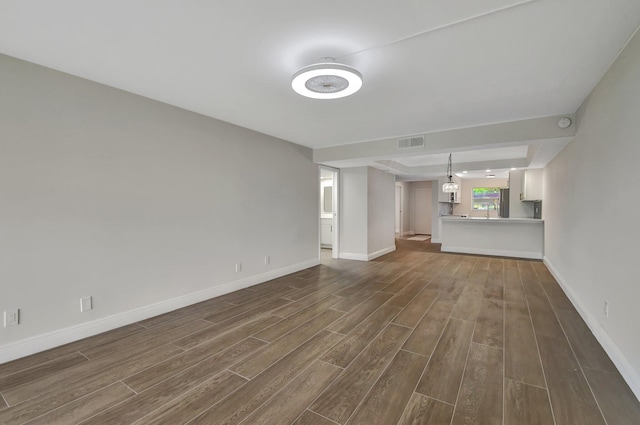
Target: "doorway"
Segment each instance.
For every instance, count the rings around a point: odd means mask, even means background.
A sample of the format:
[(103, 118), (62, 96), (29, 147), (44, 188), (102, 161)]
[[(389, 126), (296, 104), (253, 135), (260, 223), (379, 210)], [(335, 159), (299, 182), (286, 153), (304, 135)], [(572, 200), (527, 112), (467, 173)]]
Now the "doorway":
[(414, 191), (413, 195), (414, 199), (413, 205), (414, 229), (415, 234), (432, 235), (432, 188), (430, 187), (414, 185)]
[[(338, 182), (339, 174), (337, 169), (324, 166), (319, 166), (320, 182), (320, 212), (319, 216), (320, 254), (322, 254), (322, 249), (331, 250), (331, 258), (339, 258), (339, 250), (338, 209)], [(320, 255), (321, 260), (323, 255)]]
[(402, 186), (398, 185), (395, 188), (395, 232), (396, 236), (403, 236), (402, 210), (402, 204), (403, 200), (402, 191)]

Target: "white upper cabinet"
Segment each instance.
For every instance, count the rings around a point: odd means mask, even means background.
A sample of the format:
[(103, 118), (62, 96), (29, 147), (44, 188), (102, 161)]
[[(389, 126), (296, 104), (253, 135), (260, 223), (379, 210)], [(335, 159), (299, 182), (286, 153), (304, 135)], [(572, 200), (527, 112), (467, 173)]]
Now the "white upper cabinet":
[(543, 169), (527, 169), (529, 170), (524, 170), (524, 174), (522, 179), (520, 197), (520, 201), (537, 201), (542, 200), (542, 183)]

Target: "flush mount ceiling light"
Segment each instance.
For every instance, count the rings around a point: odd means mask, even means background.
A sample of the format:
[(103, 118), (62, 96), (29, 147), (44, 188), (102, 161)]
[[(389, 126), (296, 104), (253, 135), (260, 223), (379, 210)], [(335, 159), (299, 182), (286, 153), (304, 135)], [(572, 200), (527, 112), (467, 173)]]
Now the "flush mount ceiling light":
[(358, 91), (362, 85), (362, 76), (358, 71), (353, 68), (343, 64), (336, 63), (335, 59), (326, 57), (320, 59), (318, 63), (303, 68), (299, 70), (293, 75), (291, 84), (293, 89), (299, 94), (310, 98), (319, 99), (335, 99), (348, 96)]
[(458, 187), (459, 188), (458, 184), (452, 181), (452, 170), (451, 153), (449, 156), (447, 171), (447, 174), (449, 181), (443, 184), (442, 187), (442, 191), (445, 193), (452, 193), (458, 191)]

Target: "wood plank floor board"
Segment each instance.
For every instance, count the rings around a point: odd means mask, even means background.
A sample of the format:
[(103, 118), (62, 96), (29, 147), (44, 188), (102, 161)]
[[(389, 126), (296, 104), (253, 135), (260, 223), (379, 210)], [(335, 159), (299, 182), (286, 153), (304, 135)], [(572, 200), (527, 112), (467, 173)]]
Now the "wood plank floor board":
[(83, 423), (83, 425), (99, 425), (115, 423), (120, 424), (132, 423), (207, 381), (222, 372), (228, 367), (243, 359), (267, 344), (254, 338), (248, 338), (238, 343), (233, 346), (159, 382), (153, 386), (135, 395), (124, 402), (93, 417)]
[(269, 314), (285, 318), (297, 313), (316, 304), (330, 299), (334, 304), (342, 300), (344, 298), (329, 294), (312, 294), (298, 300), (287, 304), (282, 307), (271, 310)]
[(393, 321), (396, 324), (403, 326), (414, 328), (433, 304), (440, 294), (440, 291), (433, 289), (428, 289), (428, 288), (421, 291), (402, 311)]
[(311, 411), (307, 410), (291, 425), (335, 425), (335, 422), (329, 420)]
[(172, 425), (185, 423), (207, 410), (214, 404), (218, 402), (245, 384), (247, 380), (229, 371), (225, 371), (220, 374), (181, 396), (172, 400), (168, 403), (137, 421), (135, 425)]
[(503, 301), (490, 298), (484, 298), (481, 303), (480, 309), (478, 314), (473, 338), (473, 342), (500, 348), (504, 347), (504, 305)]
[(209, 327), (184, 337), (175, 341), (174, 344), (184, 349), (189, 350), (200, 345), (210, 344), (212, 340), (217, 339), (230, 331), (237, 330), (244, 326), (251, 327), (256, 325), (262, 329), (261, 324), (266, 323), (270, 326), (283, 319), (275, 316), (267, 316), (272, 309), (277, 308), (289, 303), (290, 302), (280, 299), (276, 299), (255, 309)]
[(580, 316), (575, 310), (566, 310), (562, 309), (556, 311), (562, 327), (571, 345), (578, 360), (583, 367), (618, 373), (617, 369), (595, 337)]
[(567, 309), (571, 310), (574, 308), (572, 303), (544, 264), (540, 262), (531, 262), (530, 265), (534, 271), (539, 281), (542, 285), (549, 298), (552, 305), (555, 309)]
[(337, 297), (327, 297), (278, 322), (266, 329), (255, 334), (255, 337), (270, 342), (274, 341), (311, 319), (318, 316), (336, 304)]
[(172, 321), (166, 322), (139, 333), (94, 347), (80, 351), (83, 355), (91, 359), (113, 354), (128, 347), (150, 342), (158, 344), (163, 344), (208, 328), (213, 326), (212, 323), (194, 318), (188, 315)]
[(342, 425), (346, 422), (383, 372), (404, 341), (410, 331), (406, 328), (390, 325), (380, 333), (344, 371), (318, 398), (309, 409)]
[(345, 314), (342, 318), (332, 323), (327, 329), (333, 331), (343, 334), (346, 334), (352, 330), (361, 322), (367, 318), (371, 314), (392, 297), (392, 294), (380, 293), (376, 293), (349, 313)]
[(385, 285), (384, 287), (380, 289), (383, 292), (393, 293), (397, 293), (404, 289), (406, 286), (415, 280), (420, 278), (421, 274), (414, 272), (409, 272), (394, 281), (393, 283)]
[(163, 362), (161, 362), (139, 373), (132, 375), (125, 379), (125, 383), (137, 392), (141, 392), (164, 379), (231, 347), (241, 341), (269, 326), (280, 319), (276, 317), (268, 317), (263, 319), (259, 318), (219, 336), (219, 337), (209, 341)]
[(527, 303), (519, 271), (515, 260), (504, 260), (504, 301), (511, 304), (515, 304), (526, 305)]
[(42, 364), (79, 351), (80, 350), (100, 344), (106, 341), (113, 340), (124, 337), (137, 332), (142, 332), (146, 329), (137, 324), (132, 324), (107, 332), (103, 333), (58, 347), (5, 363), (0, 364), (0, 377), (19, 372), (34, 367), (42, 365)]
[(450, 284), (443, 288), (439, 297), (440, 300), (453, 303), (457, 303), (464, 290), (469, 283), (466, 279), (461, 279), (453, 278), (453, 280)]
[[(342, 289), (350, 283), (350, 279), (343, 279), (324, 285), (311, 285), (295, 293), (295, 301), (301, 301), (308, 297), (312, 297), (315, 299), (320, 299), (318, 298), (330, 295), (337, 295), (338, 290)], [(281, 315), (277, 311), (273, 313), (275, 314)]]
[(640, 403), (619, 373), (586, 368), (583, 368), (584, 372), (608, 425), (637, 425), (640, 421)]
[(542, 287), (538, 282), (525, 285), (525, 293), (536, 335), (543, 335), (561, 339), (565, 338), (565, 334), (547, 297)]
[(464, 288), (452, 312), (451, 317), (462, 320), (475, 321), (483, 299), (484, 289), (484, 284), (467, 284)]
[(363, 288), (351, 295), (342, 299), (342, 300), (334, 305), (334, 309), (345, 313), (350, 311), (373, 295), (378, 291), (368, 288)]
[(336, 377), (342, 370), (342, 369), (324, 362), (317, 361), (295, 378), (285, 387), (248, 417), (244, 423), (248, 425), (274, 425), (289, 424), (293, 422), (305, 409)]
[(400, 310), (400, 308), (386, 305), (383, 305), (371, 315), (352, 330), (337, 344), (328, 351), (321, 359), (326, 362), (340, 367), (345, 368), (353, 361), (371, 341), (377, 335), (387, 326)]
[(398, 422), (402, 415), (405, 407), (413, 394), (413, 390), (429, 358), (425, 356), (400, 350), (393, 359), (388, 367), (376, 382), (361, 404), (346, 424), (352, 425), (359, 424), (394, 424)]
[(2, 393), (9, 405), (14, 405), (29, 399), (35, 394), (41, 394), (59, 387), (67, 388), (76, 382), (109, 374), (111, 370), (117, 370), (121, 372), (130, 369), (134, 369), (142, 364), (146, 364), (146, 358), (150, 352), (167, 353), (167, 357), (171, 357), (184, 351), (177, 347), (166, 344), (138, 345), (128, 350), (124, 350), (116, 355), (105, 357), (92, 361), (79, 363), (75, 365), (7, 390)]
[(435, 348), (443, 332), (449, 321), (450, 315), (453, 309), (454, 304), (437, 300), (427, 312), (406, 341), (402, 348), (409, 351), (428, 356), (430, 356)]
[(489, 271), (486, 282), (484, 294), (483, 293), (484, 298), (496, 300), (504, 300), (504, 260), (502, 259), (492, 258), (489, 265)]
[(450, 404), (455, 404), (463, 374), (474, 327), (474, 323), (451, 318), (447, 325), (430, 359), (424, 374), (420, 380), (416, 389), (417, 392)]
[(266, 347), (233, 366), (230, 370), (244, 377), (251, 379), (260, 373), (300, 345), (321, 331), (334, 321), (343, 316), (343, 313), (333, 310), (326, 310), (318, 316), (306, 322)]
[(550, 337), (538, 334), (538, 339), (543, 366), (548, 383), (548, 388), (556, 425), (572, 425), (576, 424), (587, 425), (604, 425), (605, 422), (589, 386), (567, 340)]
[(501, 424), (503, 417), (503, 376), (500, 372), (503, 368), (503, 349), (472, 343), (470, 349), (468, 359), (454, 413), (452, 425), (479, 424)]
[[(92, 375), (87, 375), (80, 379), (70, 376), (69, 381), (59, 382), (53, 386), (45, 386), (31, 391), (2, 394), (12, 408), (0, 412), (0, 423), (6, 423), (10, 424), (26, 422), (88, 394), (113, 383), (121, 380), (126, 376), (147, 368), (152, 365), (172, 357), (181, 352), (181, 349), (167, 345), (153, 350), (149, 352), (140, 354), (118, 364), (118, 365), (105, 370), (101, 370)], [(24, 390), (23, 387), (18, 387), (14, 390)], [(39, 384), (40, 380), (34, 383)]]
[(523, 382), (541, 387), (546, 387), (546, 384), (531, 319), (526, 305), (506, 303), (505, 306), (505, 377), (517, 381)]
[(75, 352), (52, 360), (29, 369), (25, 369), (9, 375), (0, 378), (0, 394), (10, 389), (33, 381), (42, 379), (45, 377), (81, 363), (85, 363), (89, 360), (80, 353)]
[(392, 298), (387, 301), (387, 304), (390, 305), (402, 308), (406, 307), (422, 290), (424, 290), (428, 283), (428, 281), (423, 279), (416, 279), (411, 282), (404, 288), (400, 291), (395, 294)]
[(504, 386), (505, 395), (504, 420), (504, 425), (555, 425), (547, 390), (543, 388), (536, 387), (509, 379), (505, 379)]
[(413, 393), (403, 414), (397, 425), (450, 425), (453, 415), (454, 406), (430, 398), (418, 393)]
[(115, 405), (136, 394), (125, 385), (120, 382), (117, 382), (108, 386), (62, 406), (43, 415), (29, 422), (29, 425), (66, 425), (79, 422)]
[(290, 288), (282, 288), (284, 289), (277, 290), (268, 295), (265, 295), (253, 300), (240, 305), (233, 308), (209, 315), (204, 318), (206, 320), (215, 323), (219, 323), (232, 318), (251, 311), (271, 302), (279, 299), (291, 292)]
[(198, 424), (215, 425), (222, 424), (227, 425), (240, 423), (275, 393), (281, 389), (303, 370), (307, 368), (310, 363), (338, 341), (340, 337), (334, 333), (322, 331), (273, 365), (226, 398), (193, 420), (190, 424)]
[(148, 329), (188, 316), (197, 316), (198, 318), (202, 318), (214, 313), (225, 310), (234, 306), (234, 304), (229, 303), (218, 298), (214, 298), (192, 305), (175, 310), (137, 322), (140, 325)]

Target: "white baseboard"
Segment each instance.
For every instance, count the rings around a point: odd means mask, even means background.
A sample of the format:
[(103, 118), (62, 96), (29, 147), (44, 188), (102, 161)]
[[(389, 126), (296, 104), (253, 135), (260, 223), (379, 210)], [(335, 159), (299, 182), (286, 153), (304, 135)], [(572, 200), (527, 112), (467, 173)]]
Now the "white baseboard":
[(441, 239), (439, 238), (433, 238), (432, 236), (431, 243), (441, 243)]
[(162, 314), (203, 301), (299, 271), (320, 264), (317, 258), (245, 278), (240, 280), (224, 283), (199, 291), (125, 312), (39, 335), (8, 344), (0, 345), (0, 364), (19, 358), (98, 334)]
[(365, 254), (361, 254), (344, 252), (340, 252), (339, 254), (339, 258), (342, 259), (352, 260), (363, 261), (368, 261), (368, 256)]
[(543, 262), (557, 281), (576, 309), (591, 331), (610, 358), (616, 366), (621, 375), (640, 402), (640, 375), (629, 362), (623, 353), (581, 301), (550, 261), (545, 256)]
[(392, 245), (367, 255), (367, 261), (369, 261), (379, 257), (388, 253), (393, 252), (396, 250), (396, 244)]
[(340, 252), (339, 258), (344, 259), (362, 261), (369, 261), (396, 250), (395, 244), (390, 246), (369, 254), (362, 254), (356, 253)]
[(440, 247), (442, 252), (446, 252), (463, 253), (485, 255), (499, 256), (519, 258), (536, 259), (543, 259), (542, 253), (538, 252), (503, 250), (478, 248), (460, 247), (445, 245), (444, 244)]

